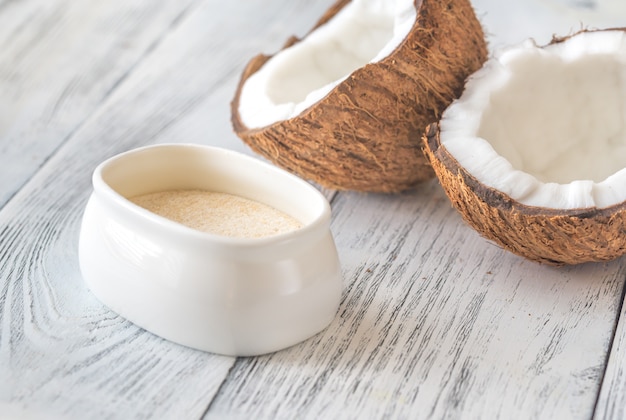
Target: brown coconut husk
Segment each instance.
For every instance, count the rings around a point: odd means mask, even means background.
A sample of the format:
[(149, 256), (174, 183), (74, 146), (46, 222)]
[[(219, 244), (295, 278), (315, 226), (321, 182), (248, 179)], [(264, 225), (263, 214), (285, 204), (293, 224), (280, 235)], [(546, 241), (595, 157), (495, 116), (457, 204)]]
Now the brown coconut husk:
[(440, 142), (439, 124), (432, 124), (428, 128), (424, 137), (425, 152), (442, 186), (455, 208), (460, 212), (464, 220), (483, 236), (495, 242), (507, 250), (534, 261), (553, 265), (574, 264), (612, 260), (626, 253), (626, 202), (603, 209), (594, 208), (572, 209), (553, 209), (529, 206), (520, 203), (503, 193), (481, 183), (463, 167), (457, 161)]
[[(297, 116), (259, 129), (248, 129), (242, 122), (238, 113), (240, 92), (245, 80), (259, 69), (271, 57), (262, 55), (253, 58), (245, 69), (231, 105), (233, 127), (238, 136), (256, 152), (279, 166), (326, 187), (335, 189), (380, 192), (397, 192), (411, 188), (434, 175), (421, 150), (421, 136), (427, 124), (438, 120), (443, 110), (462, 93), (465, 78), (481, 67), (487, 56), (487, 49), (482, 28), (468, 0), (416, 0), (417, 19), (408, 36), (389, 56), (376, 63), (366, 65), (355, 71), (321, 100)], [(332, 18), (349, 1), (341, 0), (322, 17), (315, 28)], [(286, 47), (293, 45), (299, 39), (291, 38)]]

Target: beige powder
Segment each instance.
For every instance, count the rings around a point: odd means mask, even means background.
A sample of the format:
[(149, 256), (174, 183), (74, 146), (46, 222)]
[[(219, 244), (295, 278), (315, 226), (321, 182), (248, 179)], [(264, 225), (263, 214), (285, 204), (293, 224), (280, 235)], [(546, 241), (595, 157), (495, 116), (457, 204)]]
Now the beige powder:
[(171, 190), (137, 196), (129, 199), (134, 203), (152, 212), (197, 230), (224, 236), (255, 238), (270, 236), (295, 230), (302, 227), (301, 223), (292, 217), (267, 205), (235, 195), (199, 190)]

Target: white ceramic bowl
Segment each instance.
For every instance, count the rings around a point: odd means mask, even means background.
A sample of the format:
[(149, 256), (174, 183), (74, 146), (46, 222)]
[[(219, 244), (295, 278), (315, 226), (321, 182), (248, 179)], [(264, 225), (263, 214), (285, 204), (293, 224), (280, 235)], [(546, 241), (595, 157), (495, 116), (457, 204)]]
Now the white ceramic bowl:
[[(166, 339), (194, 348), (227, 355), (257, 355), (282, 349), (306, 339), (324, 329), (335, 316), (339, 303), (342, 285), (338, 256), (330, 230), (330, 206), (322, 194), (306, 182), (278, 168), (239, 153), (207, 146), (171, 144), (146, 147), (127, 152), (109, 159), (97, 167), (93, 175), (94, 190), (85, 209), (81, 230), (79, 248), (80, 266), (85, 282), (98, 299), (114, 311), (143, 328)], [(157, 215), (130, 202), (127, 197), (171, 189), (201, 189), (238, 195), (269, 205), (290, 215), (302, 222), (303, 228), (274, 236), (255, 239), (224, 237), (197, 231)]]

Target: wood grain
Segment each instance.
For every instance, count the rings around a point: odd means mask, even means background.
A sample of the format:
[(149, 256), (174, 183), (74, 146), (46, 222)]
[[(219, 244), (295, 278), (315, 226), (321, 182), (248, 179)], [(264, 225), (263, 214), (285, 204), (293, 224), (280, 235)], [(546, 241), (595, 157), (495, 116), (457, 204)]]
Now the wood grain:
[(593, 418), (618, 420), (626, 418), (626, 324), (626, 309), (623, 305), (624, 299), (622, 295), (622, 306), (620, 313), (619, 322), (616, 329), (602, 384)]
[(624, 275), (624, 262), (556, 269), (523, 260), (494, 246), (470, 230), (453, 211), (436, 183), (429, 183), (411, 195), (382, 196), (339, 193), (333, 204), (333, 225), (342, 262), (346, 288), (338, 318), (325, 332), (303, 344), (263, 358), (238, 360), (205, 418), (219, 418), (227, 413), (246, 418), (289, 418), (295, 410), (298, 418), (345, 418), (553, 418), (590, 418), (603, 371), (604, 357), (610, 343)]
[(0, 167), (0, 208), (32, 175), (86, 120), (133, 70), (133, 69), (187, 12), (192, 2), (188, 0), (175, 2), (134, 0), (130, 1), (90, 2), (26, 0), (18, 2), (3, 2), (0, 9), (0, 151), (3, 163)]

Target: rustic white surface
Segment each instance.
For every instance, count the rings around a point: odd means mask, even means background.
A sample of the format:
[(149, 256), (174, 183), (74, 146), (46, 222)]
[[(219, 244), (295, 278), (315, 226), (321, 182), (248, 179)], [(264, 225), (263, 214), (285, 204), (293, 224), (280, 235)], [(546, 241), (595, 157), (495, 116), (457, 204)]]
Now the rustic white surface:
[[(426, 183), (413, 192), (394, 196), (330, 192), (334, 215), (332, 227), (342, 262), (345, 290), (339, 314), (327, 330), (300, 345), (265, 357), (235, 359), (198, 352), (161, 340), (121, 319), (98, 303), (85, 288), (78, 269), (76, 247), (82, 209), (91, 190), (89, 177), (96, 164), (113, 154), (142, 145), (166, 142), (191, 142), (217, 145), (250, 153), (231, 132), (229, 106), (240, 71), (252, 54), (275, 51), (292, 34), (303, 35), (332, 1), (243, 1), (191, 0), (184, 2), (127, 1), (83, 2), (36, 0), (0, 1), (0, 418), (66, 419), (109, 418), (504, 418), (623, 418), (626, 401), (626, 327), (623, 322), (622, 295), (626, 270), (626, 260), (568, 268), (552, 268), (530, 263), (501, 250), (469, 229), (452, 209), (436, 181)], [(554, 32), (563, 35), (581, 27), (626, 25), (622, 0), (585, 1), (569, 0), (475, 0), (475, 5), (490, 35), (492, 51), (530, 36), (544, 44)]]
[(490, 245), (462, 223), (435, 182), (429, 183), (412, 193), (395, 197), (341, 193), (334, 201), (334, 225), (346, 280), (346, 293), (337, 319), (323, 334), (298, 347), (261, 358), (238, 360), (212, 405), (208, 419), (235, 412), (246, 418), (289, 418), (293, 410), (298, 410), (298, 418), (328, 418), (342, 411), (344, 418), (514, 418), (518, 417), (559, 418), (588, 418), (592, 413), (613, 328), (614, 315), (619, 306), (624, 270), (623, 262), (558, 269), (532, 264)]
[(474, 0), (473, 3), (489, 36), (492, 50), (497, 50), (511, 44), (515, 44), (531, 38), (541, 45), (548, 43), (553, 35), (564, 36), (584, 28), (588, 29), (626, 26), (626, 2), (621, 0)]

